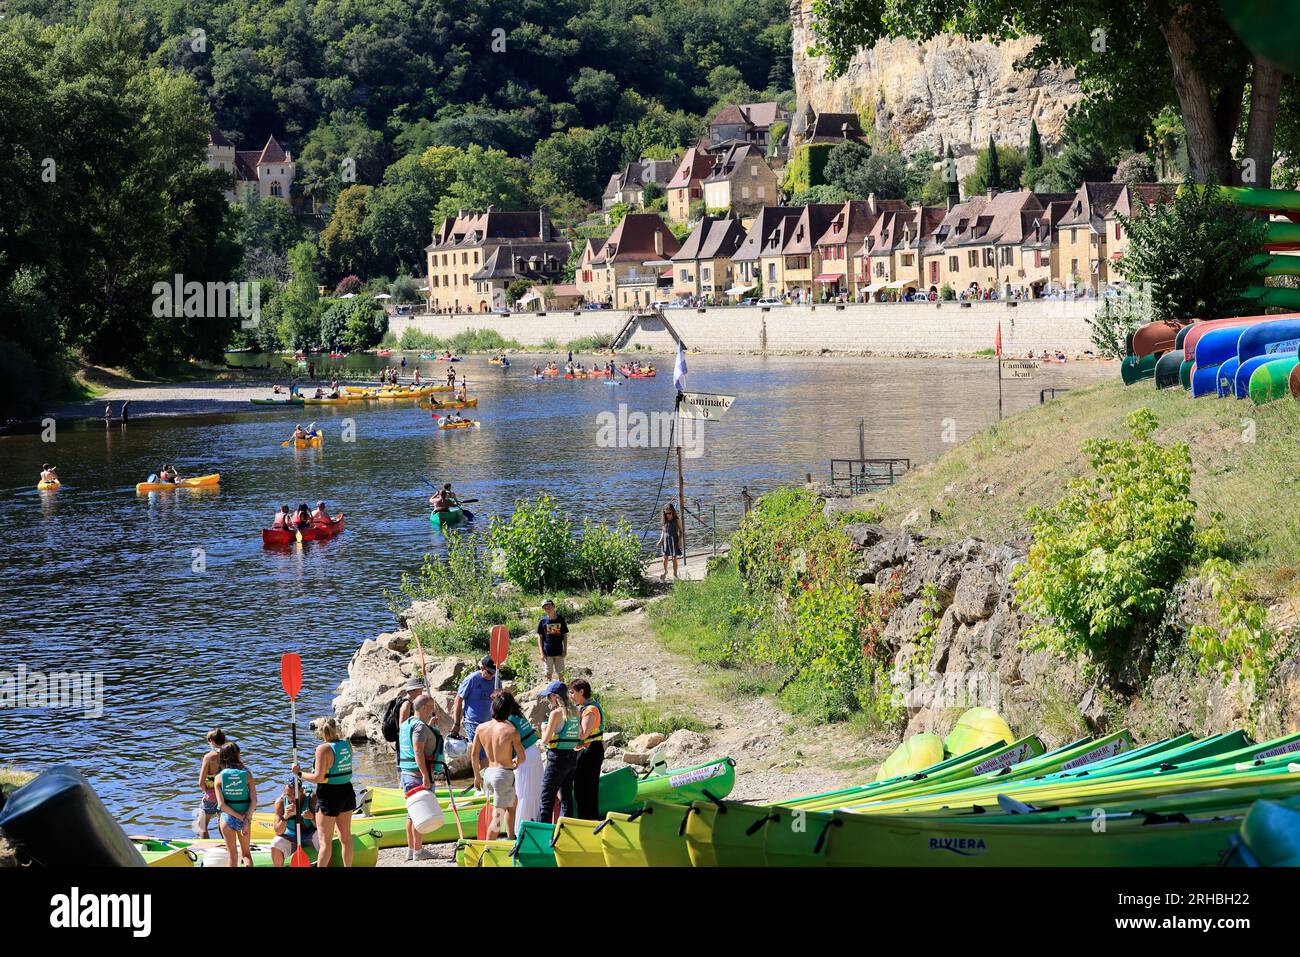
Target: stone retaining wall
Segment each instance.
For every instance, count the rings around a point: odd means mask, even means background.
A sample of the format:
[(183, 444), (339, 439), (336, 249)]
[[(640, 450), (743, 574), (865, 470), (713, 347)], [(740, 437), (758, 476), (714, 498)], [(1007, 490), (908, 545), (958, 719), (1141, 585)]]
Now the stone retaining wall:
[[(665, 310), (664, 316), (691, 349), (719, 353), (812, 353), (821, 352), (932, 355), (972, 354), (992, 348), (1000, 321), (1004, 353), (1013, 356), (1058, 349), (1075, 355), (1092, 349), (1088, 320), (1096, 310), (1097, 302), (1042, 300), (1014, 304), (1000, 302), (816, 305), (765, 309), (746, 307)], [(389, 327), (399, 338), (409, 326), (443, 338), (474, 329), (493, 329), (525, 346), (539, 346), (552, 339), (561, 348), (579, 337), (616, 334), (628, 320), (628, 312), (615, 310), (509, 315), (431, 315), (391, 318)], [(673, 348), (673, 338), (656, 318), (646, 318), (625, 346), (667, 351)]]

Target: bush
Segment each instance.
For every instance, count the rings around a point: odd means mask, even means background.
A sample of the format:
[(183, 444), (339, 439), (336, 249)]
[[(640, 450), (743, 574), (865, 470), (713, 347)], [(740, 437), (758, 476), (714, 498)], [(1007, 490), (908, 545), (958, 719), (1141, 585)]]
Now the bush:
[(417, 636), (425, 646), (442, 653), (466, 652), (480, 654), (488, 650), (491, 627), (514, 618), (517, 610), (496, 596), (491, 563), (472, 534), (449, 531), (446, 536), (447, 546), (445, 557), (426, 555), (417, 576), (403, 575), (398, 589), (404, 604), (430, 599), (438, 601), (446, 611), (451, 624), (443, 627), (424, 625), (416, 629)]
[(1102, 308), (1090, 319), (1086, 320), (1091, 329), (1090, 340), (1101, 355), (1108, 358), (1121, 359), (1127, 354), (1129, 336), (1139, 327), (1152, 320), (1148, 301), (1145, 297), (1125, 296), (1117, 299), (1109, 298), (1104, 301)]
[(509, 518), (492, 516), (487, 540), (496, 553), (496, 568), (502, 576), (527, 592), (538, 592), (561, 587), (571, 580), (573, 563), (572, 521), (559, 508), (549, 495), (541, 493), (532, 501), (520, 501)]
[(1194, 521), (1196, 506), (1190, 495), (1191, 457), (1186, 443), (1163, 447), (1149, 438), (1158, 423), (1149, 409), (1139, 409), (1128, 416), (1131, 440), (1096, 439), (1084, 444), (1095, 477), (1072, 481), (1065, 497), (1050, 508), (1030, 512), (1034, 542), (1015, 582), (1020, 607), (1038, 619), (1028, 633), (1031, 644), (1085, 657), (1113, 672), (1134, 639), (1147, 636), (1162, 617), (1171, 592), (1195, 546)]
[(825, 580), (847, 572), (850, 540), (823, 517), (818, 498), (804, 489), (787, 488), (764, 495), (744, 519), (732, 540), (732, 551), (742, 578), (750, 589), (769, 590), (793, 594), (801, 583)]
[(1188, 316), (1209, 320), (1237, 314), (1248, 305), (1242, 294), (1252, 284), (1261, 283), (1258, 258), (1267, 224), (1232, 205), (1214, 187), (1189, 187), (1178, 191), (1169, 201), (1149, 208), (1141, 199), (1133, 217), (1119, 215), (1119, 221), (1130, 236), (1129, 248), (1116, 267), (1129, 282), (1149, 284), (1153, 320), (1185, 320)]
[(642, 578), (642, 549), (640, 539), (625, 519), (620, 519), (615, 525), (611, 526), (584, 520), (582, 535), (573, 558), (572, 576), (580, 585), (604, 591), (624, 590), (629, 591), (639, 589)]
[(0, 339), (0, 420), (27, 415), (38, 411), (42, 393), (40, 373), (31, 355), (21, 346), (7, 339)]

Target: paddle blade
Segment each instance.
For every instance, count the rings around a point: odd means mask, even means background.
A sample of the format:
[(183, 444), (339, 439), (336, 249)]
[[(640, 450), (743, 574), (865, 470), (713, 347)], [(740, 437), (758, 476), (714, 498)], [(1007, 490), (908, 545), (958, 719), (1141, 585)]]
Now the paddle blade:
[(495, 664), (499, 667), (504, 663), (508, 655), (509, 645), (509, 628), (504, 625), (495, 625), (491, 627), (490, 642), (490, 655)]
[(296, 868), (304, 868), (312, 866), (310, 860), (303, 847), (299, 845), (291, 857), (291, 867)]
[(301, 663), (300, 656), (296, 653), (283, 653), (281, 660), (281, 676), (282, 686), (290, 699), (295, 699), (301, 689), (302, 682)]

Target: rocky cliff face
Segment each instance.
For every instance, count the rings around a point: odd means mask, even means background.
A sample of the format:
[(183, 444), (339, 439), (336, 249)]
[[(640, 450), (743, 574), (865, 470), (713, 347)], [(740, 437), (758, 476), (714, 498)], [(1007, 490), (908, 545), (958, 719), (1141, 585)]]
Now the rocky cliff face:
[[(1020, 733), (1036, 733), (1052, 748), (1084, 734), (1106, 733), (1126, 727), (1143, 741), (1189, 732), (1200, 736), (1245, 727), (1259, 740), (1300, 731), (1300, 657), (1292, 657), (1280, 668), (1269, 688), (1253, 689), (1234, 678), (1229, 683), (1198, 673), (1188, 660), (1156, 665), (1151, 646), (1136, 647), (1123, 673), (1106, 680), (1085, 673), (1078, 663), (1046, 651), (1029, 650), (1022, 644), (1028, 623), (1014, 605), (1013, 568), (1026, 557), (1027, 542), (994, 545), (971, 538), (948, 544), (933, 543), (923, 528), (894, 529), (863, 524), (845, 526), (858, 552), (858, 581), (869, 588), (897, 588), (900, 600), (881, 634), (897, 661), (908, 665), (895, 671), (906, 706), (906, 736), (925, 731), (947, 732), (958, 712), (977, 706), (993, 707)], [(1204, 616), (1207, 600), (1194, 582), (1182, 591), (1169, 625), (1177, 633)], [(1297, 623), (1272, 611), (1278, 630), (1294, 632)]]
[(901, 39), (884, 40), (856, 55), (843, 76), (833, 80), (825, 79), (825, 62), (806, 53), (815, 39), (806, 0), (797, 0), (792, 10), (793, 60), (798, 118), (807, 106), (819, 111), (856, 113), (883, 143), (896, 140), (905, 153), (925, 148), (937, 153), (952, 143), (961, 176), (973, 170), (976, 152), (986, 147), (991, 134), (999, 143), (1025, 148), (1030, 121), (1035, 119), (1046, 147), (1056, 145), (1069, 108), (1082, 97), (1071, 69), (1017, 70), (1014, 65), (1033, 45), (1032, 39), (996, 44), (943, 35), (921, 44)]

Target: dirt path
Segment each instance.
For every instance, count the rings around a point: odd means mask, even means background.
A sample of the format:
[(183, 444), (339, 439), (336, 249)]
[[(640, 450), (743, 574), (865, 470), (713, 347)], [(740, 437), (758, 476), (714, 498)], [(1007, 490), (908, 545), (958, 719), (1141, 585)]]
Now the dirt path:
[(706, 726), (707, 749), (685, 763), (693, 763), (728, 755), (737, 761), (737, 782), (731, 798), (754, 802), (828, 790), (868, 780), (893, 745), (883, 740), (873, 741), (844, 726), (805, 726), (764, 696), (733, 696), (719, 692), (718, 670), (666, 649), (654, 635), (646, 608), (628, 613), (574, 624), (571, 634), (569, 661), (574, 668), (590, 670), (593, 687), (608, 700), (616, 721), (618, 707), (644, 707), (663, 713), (686, 713)]

